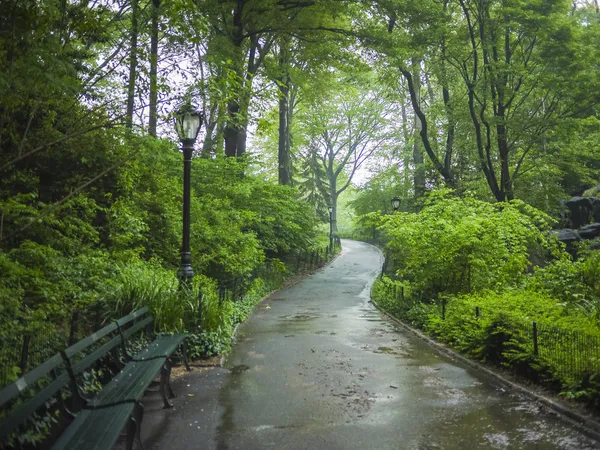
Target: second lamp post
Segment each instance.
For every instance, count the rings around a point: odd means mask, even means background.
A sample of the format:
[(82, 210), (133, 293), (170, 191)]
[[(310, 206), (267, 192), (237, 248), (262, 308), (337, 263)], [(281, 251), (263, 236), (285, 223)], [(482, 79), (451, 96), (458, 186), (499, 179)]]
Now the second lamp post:
[(191, 263), (190, 236), (191, 172), (191, 167), (193, 147), (201, 127), (203, 114), (190, 105), (186, 104), (179, 108), (175, 114), (175, 128), (182, 144), (184, 169), (183, 218), (183, 230), (180, 267), (178, 271), (178, 275), (180, 282), (180, 286), (189, 286), (194, 275)]
[(330, 253), (334, 252), (333, 251), (333, 225), (332, 218), (333, 208), (334, 207), (330, 206), (328, 207), (329, 215), (330, 230), (329, 235), (329, 243)]

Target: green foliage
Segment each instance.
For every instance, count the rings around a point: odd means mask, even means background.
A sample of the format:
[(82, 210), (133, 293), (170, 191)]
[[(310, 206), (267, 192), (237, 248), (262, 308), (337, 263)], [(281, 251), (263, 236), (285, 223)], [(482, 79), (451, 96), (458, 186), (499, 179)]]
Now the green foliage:
[(553, 261), (544, 267), (536, 267), (534, 275), (527, 281), (530, 289), (544, 292), (572, 307), (579, 308), (600, 323), (600, 252), (587, 250), (582, 244), (579, 251), (579, 257), (574, 262), (567, 258)]
[[(543, 383), (567, 396), (593, 402), (600, 401), (600, 386), (597, 381), (599, 366), (595, 363), (600, 357), (599, 277), (600, 273), (600, 254), (582, 245), (576, 262), (563, 250), (549, 231), (550, 218), (539, 211), (520, 202), (490, 204), (469, 198), (452, 197), (446, 191), (432, 194), (419, 213), (400, 213), (389, 216), (372, 213), (362, 216), (360, 224), (363, 230), (378, 228), (387, 240), (387, 255), (399, 269), (389, 277), (385, 276), (375, 282), (372, 292), (373, 299), (388, 312), (426, 331), (434, 337), (453, 346), (470, 357), (493, 364), (509, 367), (517, 373)], [(534, 352), (533, 321), (537, 328), (539, 355)]]
[(364, 226), (379, 226), (389, 237), (388, 249), (394, 261), (399, 261), (397, 276), (409, 282), (416, 296), (425, 299), (433, 299), (445, 295), (502, 289), (522, 283), (530, 263), (530, 254), (535, 251), (543, 256), (550, 254), (560, 256), (558, 244), (546, 232), (550, 229), (551, 218), (519, 201), (492, 204), (470, 198), (458, 198), (445, 191), (431, 193), (422, 210), (417, 213), (399, 213), (388, 216), (369, 215), (363, 220)]
[[(501, 293), (487, 291), (476, 294), (455, 296), (427, 304), (410, 296), (402, 298), (394, 295), (394, 288), (403, 284), (384, 278), (373, 285), (372, 297), (384, 310), (426, 331), (433, 337), (454, 347), (469, 357), (495, 365), (500, 365), (509, 368), (520, 375), (545, 384), (571, 398), (577, 398), (591, 402), (598, 402), (600, 392), (595, 373), (589, 371), (587, 358), (600, 358), (600, 327), (597, 321), (580, 309), (574, 308), (546, 294), (530, 290), (508, 290)], [(537, 323), (539, 355), (534, 354), (533, 322)], [(583, 342), (590, 347), (585, 349), (577, 342)]]

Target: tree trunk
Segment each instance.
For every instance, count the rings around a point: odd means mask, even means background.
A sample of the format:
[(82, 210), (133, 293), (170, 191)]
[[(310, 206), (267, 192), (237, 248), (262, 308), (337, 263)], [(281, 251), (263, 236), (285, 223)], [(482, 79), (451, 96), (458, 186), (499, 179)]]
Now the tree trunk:
[[(241, 99), (242, 93), (238, 92), (232, 96), (227, 106), (227, 121), (224, 132), (225, 148), (225, 155), (229, 157), (234, 157), (239, 155), (240, 139), (242, 136), (241, 116), (243, 112), (241, 106)], [(233, 49), (234, 70), (241, 85), (245, 80), (243, 64), (243, 53), (242, 44), (244, 39), (243, 32), (243, 28), (244, 24), (243, 19), (244, 0), (236, 0), (232, 15), (232, 19), (231, 30), (228, 36)]]
[(278, 81), (279, 95), (279, 128), (278, 151), (278, 174), (279, 184), (284, 185), (292, 185), (292, 175), (290, 139), (290, 83), (289, 66), (290, 62), (289, 53), (289, 39), (283, 38), (280, 45), (279, 60), (279, 77)]
[(402, 129), (404, 141), (404, 151), (402, 156), (403, 158), (403, 168), (404, 182), (407, 189), (410, 184), (410, 159), (408, 153), (408, 149), (410, 138), (408, 127), (408, 120), (405, 101), (404, 95), (400, 96), (401, 105), (401, 109)]
[(336, 181), (337, 183), (336, 177), (332, 169), (331, 171), (328, 171), (329, 181), (330, 187), (329, 185), (330, 193), (330, 206), (332, 207), (331, 220), (332, 225), (331, 225), (333, 233), (337, 233), (338, 230), (337, 225), (337, 203), (338, 199), (337, 186)]
[(151, 23), (150, 40), (151, 38), (150, 49), (150, 78), (149, 111), (149, 123), (148, 132), (150, 136), (157, 137), (157, 101), (158, 97), (157, 86), (158, 56), (158, 28), (160, 0), (152, 0)]
[(420, 106), (421, 98), (420, 67), (420, 62), (413, 60), (412, 89), (414, 99), (413, 104), (415, 110), (413, 128), (413, 160), (415, 169), (413, 178), (414, 180), (414, 191), (415, 199), (418, 200), (424, 196), (425, 190), (425, 177), (424, 158), (423, 153), (420, 147), (420, 137), (422, 129), (422, 123), (416, 111)]
[(281, 84), (279, 90), (280, 90), (279, 107), (279, 130), (278, 153), (278, 168), (279, 184), (284, 185), (292, 185), (292, 173), (290, 149), (290, 141), (289, 136), (290, 132), (289, 123), (289, 86)]
[(135, 94), (136, 77), (137, 69), (137, 51), (138, 29), (138, 0), (131, 0), (131, 34), (129, 72), (129, 76), (127, 94), (126, 123), (126, 127), (130, 130), (132, 129)]

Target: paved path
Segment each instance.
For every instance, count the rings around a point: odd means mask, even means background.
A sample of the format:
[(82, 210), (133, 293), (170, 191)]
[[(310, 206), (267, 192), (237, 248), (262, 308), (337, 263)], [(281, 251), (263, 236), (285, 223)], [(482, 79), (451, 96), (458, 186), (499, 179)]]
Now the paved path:
[(343, 241), (343, 252), (331, 265), (297, 284), (276, 293), (258, 306), (253, 316), (239, 329), (238, 341), (226, 362), (226, 368), (193, 373), (179, 380), (174, 388), (181, 396), (175, 400), (175, 410), (161, 411), (158, 402), (148, 402), (143, 436), (147, 447), (167, 450), (190, 449), (327, 449), (458, 449), (593, 449), (596, 445), (535, 404), (506, 392), (472, 371), (438, 355), (425, 344), (400, 330), (378, 313), (368, 301), (370, 286), (380, 267), (381, 255), (373, 246), (352, 241)]

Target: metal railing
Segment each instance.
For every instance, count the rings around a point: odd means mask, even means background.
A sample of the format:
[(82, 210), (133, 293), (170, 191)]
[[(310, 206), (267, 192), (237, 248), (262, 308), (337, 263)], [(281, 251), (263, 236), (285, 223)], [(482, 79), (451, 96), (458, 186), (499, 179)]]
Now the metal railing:
[[(277, 278), (279, 273), (280, 279), (286, 276), (273, 268), (273, 261), (267, 260), (263, 266), (246, 275), (237, 277), (231, 280), (223, 280), (219, 282), (217, 290), (220, 305), (224, 300), (239, 301), (244, 297), (254, 280), (258, 278), (269, 279)], [(334, 238), (333, 250), (327, 246), (314, 250), (294, 253), (283, 257), (278, 260), (285, 264), (289, 271), (296, 274), (317, 269), (329, 261), (338, 249), (341, 248), (341, 242), (339, 238)]]
[[(14, 381), (21, 375), (38, 366), (57, 352), (73, 344), (103, 327), (113, 318), (101, 300), (84, 308), (76, 307), (66, 315), (67, 319), (41, 322), (19, 323), (9, 329), (5, 328), (4, 334), (0, 334), (0, 388)], [(268, 279), (280, 284), (288, 274), (274, 267), (274, 262), (268, 260), (265, 264), (247, 275), (219, 282), (217, 292), (220, 304), (226, 300), (239, 301), (246, 295), (254, 280), (258, 278)], [(314, 270), (329, 261), (341, 242), (336, 238), (333, 251), (326, 247), (313, 251), (307, 251), (289, 255), (281, 259), (291, 273), (298, 273)]]
[[(458, 305), (451, 300), (440, 300), (435, 308), (429, 310), (429, 314), (435, 314), (440, 320), (448, 321), (457, 318), (463, 327), (467, 326), (478, 332), (484, 331), (486, 341), (494, 341), (496, 346), (514, 355), (511, 360), (514, 365), (524, 362), (535, 370), (541, 380), (559, 382), (563, 388), (573, 385), (581, 385), (600, 376), (600, 335), (541, 322), (524, 320), (507, 311), (500, 311), (482, 306), (475, 306), (466, 311), (464, 304)], [(414, 304), (415, 300), (406, 297), (402, 286), (385, 278), (380, 281), (379, 294), (399, 306), (406, 306), (398, 310), (404, 310)], [(490, 321), (479, 321), (487, 317), (498, 323), (490, 325)], [(502, 364), (512, 364), (505, 359)], [(487, 322), (487, 328), (482, 324)], [(489, 361), (498, 363), (501, 361)]]
[(59, 351), (100, 329), (104, 324), (105, 307), (101, 301), (84, 308), (74, 308), (69, 315), (69, 320), (56, 322), (46, 321), (42, 322), (18, 323), (11, 329), (0, 336), (0, 388), (12, 382), (17, 378), (17, 374), (23, 374), (31, 370), (39, 365)]

